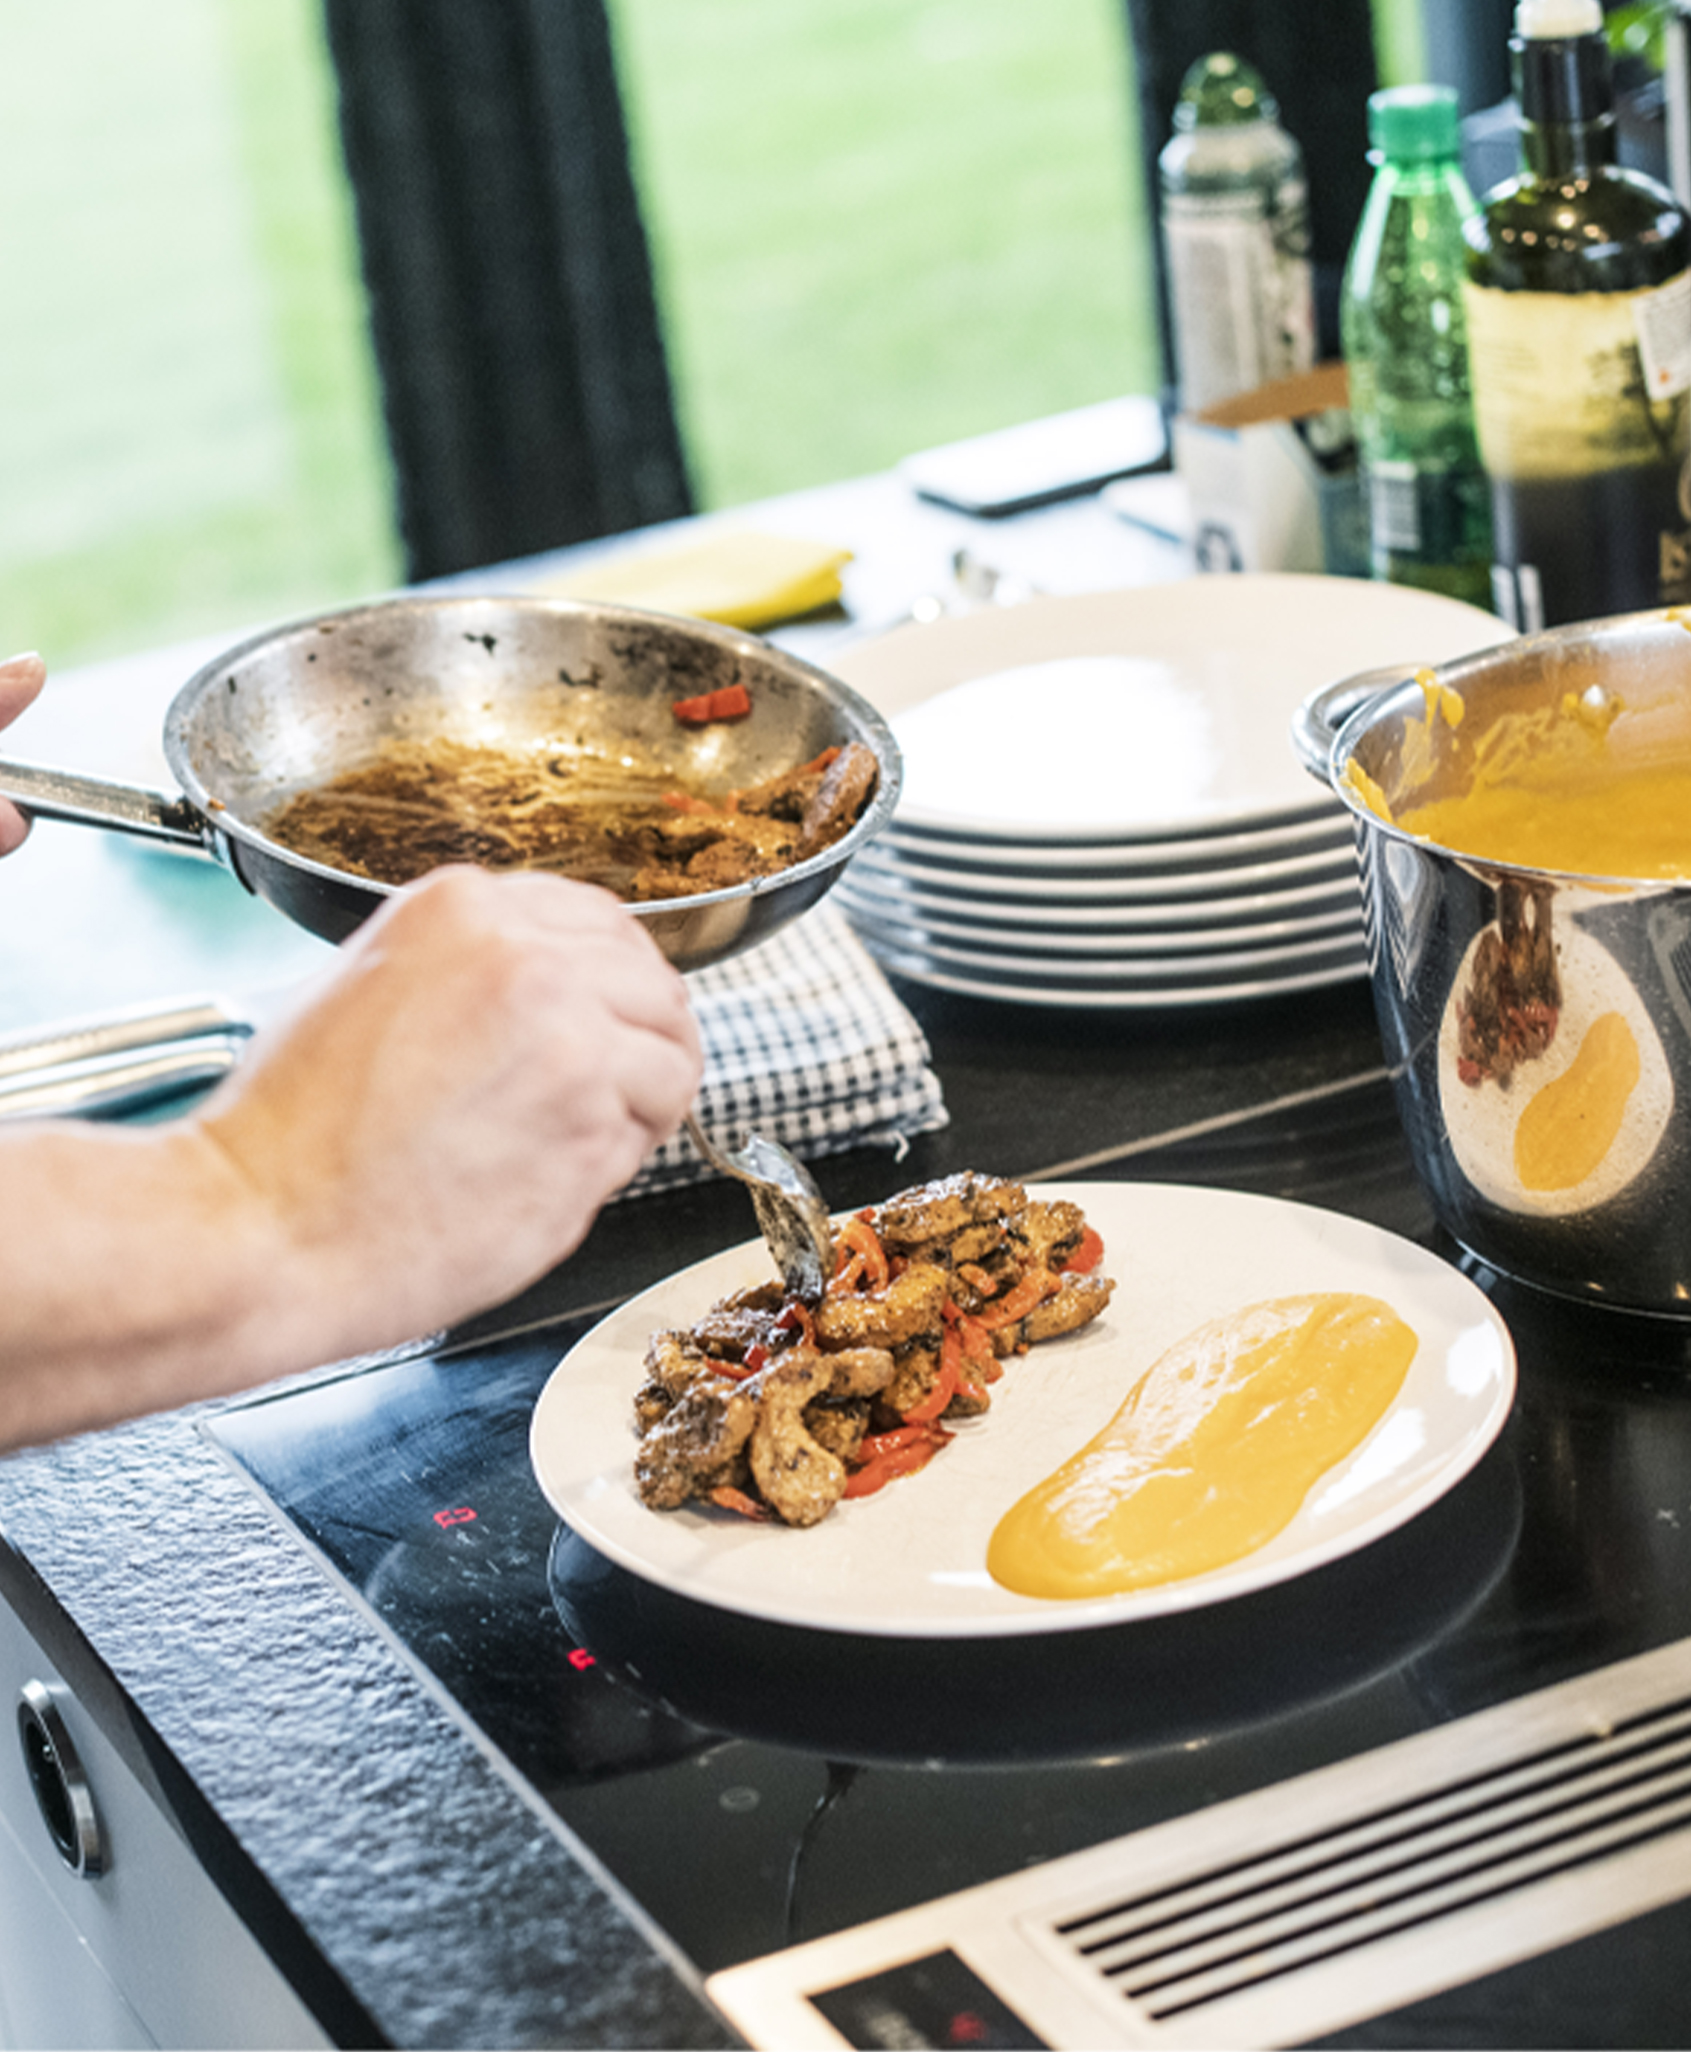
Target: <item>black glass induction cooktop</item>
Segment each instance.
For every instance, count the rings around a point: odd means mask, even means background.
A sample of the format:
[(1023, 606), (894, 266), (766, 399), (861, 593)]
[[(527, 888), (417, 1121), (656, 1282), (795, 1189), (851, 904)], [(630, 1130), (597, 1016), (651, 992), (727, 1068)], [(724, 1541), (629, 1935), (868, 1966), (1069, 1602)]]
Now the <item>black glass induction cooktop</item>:
[[(1431, 1510), (1361, 1552), (1279, 1587), (1181, 1616), (1021, 1640), (881, 1640), (768, 1624), (689, 1602), (612, 1565), (558, 1523), (531, 1475), (526, 1441), (535, 1398), (587, 1319), (354, 1371), (223, 1410), (206, 1429), (405, 1652), (705, 1974), (1349, 1756), (1691, 1632), (1691, 1405), (1686, 1404), (1686, 1341), (1675, 1328), (1554, 1303), (1480, 1275), (1517, 1337), (1522, 1387), (1511, 1424), (1475, 1470)], [(1135, 1159), (1134, 1176), (1267, 1191), (1352, 1212), (1447, 1252), (1419, 1196), (1383, 1084)], [(1649, 2003), (1680, 1998), (1636, 1976), (1625, 2041), (1650, 2041)], [(1394, 2042), (1416, 2042), (1401, 2013)]]

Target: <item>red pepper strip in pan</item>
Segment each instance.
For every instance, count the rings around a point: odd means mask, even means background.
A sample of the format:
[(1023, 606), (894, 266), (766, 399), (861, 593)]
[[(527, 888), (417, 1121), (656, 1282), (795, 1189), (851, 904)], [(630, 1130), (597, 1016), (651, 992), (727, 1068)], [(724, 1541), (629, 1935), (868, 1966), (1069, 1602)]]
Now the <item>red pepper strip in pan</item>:
[(661, 802), (668, 808), (686, 815), (698, 815), (719, 816), (724, 809), (697, 795), (680, 791), (672, 791), (664, 793)]
[(734, 685), (705, 694), (672, 702), (672, 712), (677, 720), (686, 725), (700, 725), (716, 721), (742, 718), (751, 712), (751, 701), (745, 685)]
[(1062, 1265), (1062, 1273), (1090, 1273), (1096, 1268), (1103, 1255), (1103, 1242), (1100, 1234), (1089, 1225), (1084, 1229), (1082, 1237), (1075, 1251)]
[(843, 1494), (849, 1498), (861, 1497), (875, 1492), (897, 1476), (915, 1472), (924, 1467), (951, 1435), (929, 1434), (889, 1449), (853, 1471), (847, 1478)]
[(709, 1493), (709, 1499), (721, 1507), (756, 1521), (766, 1521), (769, 1516), (768, 1509), (740, 1490), (725, 1485), (712, 1489)]

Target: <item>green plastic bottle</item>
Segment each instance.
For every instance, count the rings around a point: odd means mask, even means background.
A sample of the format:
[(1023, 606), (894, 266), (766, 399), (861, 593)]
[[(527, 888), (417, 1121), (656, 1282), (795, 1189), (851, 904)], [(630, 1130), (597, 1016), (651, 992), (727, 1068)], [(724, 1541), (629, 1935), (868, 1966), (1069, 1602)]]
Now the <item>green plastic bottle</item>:
[(1160, 210), (1181, 406), (1190, 412), (1310, 367), (1315, 349), (1306, 179), (1301, 149), (1279, 122), (1277, 104), (1258, 72), (1231, 52), (1215, 52), (1188, 68), (1174, 113), (1174, 133), (1159, 155)]
[(1476, 207), (1461, 170), (1457, 95), (1448, 87), (1427, 85), (1376, 91), (1368, 106), (1371, 160), (1378, 166), (1346, 266), (1341, 303), (1341, 335), (1349, 382), (1350, 408), (1367, 490), (1372, 572), (1377, 578), (1433, 590), (1486, 607), (1493, 603), (1490, 490), (1476, 440), (1462, 295), (1466, 253), (1464, 228)]
[(1492, 484), (1497, 610), (1523, 630), (1691, 601), (1691, 222), (1666, 187), (1615, 164), (1610, 57), (1600, 0), (1520, 0), (1510, 48), (1522, 120), (1522, 173), (1488, 193), (1471, 224), (1465, 305), (1479, 442)]

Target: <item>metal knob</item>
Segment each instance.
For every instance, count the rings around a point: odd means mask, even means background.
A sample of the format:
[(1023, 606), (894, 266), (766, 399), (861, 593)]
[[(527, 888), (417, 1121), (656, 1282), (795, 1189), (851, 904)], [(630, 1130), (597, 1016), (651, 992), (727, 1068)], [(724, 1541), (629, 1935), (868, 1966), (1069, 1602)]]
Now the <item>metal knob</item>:
[(42, 1819), (64, 1864), (78, 1877), (93, 1879), (106, 1869), (106, 1851), (91, 1789), (51, 1688), (34, 1679), (23, 1684), (18, 1707), (18, 1725), (25, 1767)]

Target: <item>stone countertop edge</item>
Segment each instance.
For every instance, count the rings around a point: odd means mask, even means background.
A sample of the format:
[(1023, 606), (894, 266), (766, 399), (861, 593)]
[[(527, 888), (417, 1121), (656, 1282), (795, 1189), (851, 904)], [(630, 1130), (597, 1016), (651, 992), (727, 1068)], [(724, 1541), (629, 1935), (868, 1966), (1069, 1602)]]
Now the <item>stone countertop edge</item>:
[[(205, 1405), (0, 1459), (0, 1587), (59, 1667), (79, 1704), (158, 1793), (146, 1756), (152, 1739), (184, 1774), (240, 1856), (215, 1879), (329, 2033), (358, 2041), (360, 2008), (388, 2042), (402, 2046), (716, 2047), (740, 2043), (702, 1996), (696, 1976), (424, 1678), (330, 1580), (327, 1569), (197, 1428), (217, 1407)], [(264, 1912), (277, 1901), (297, 1926), (288, 1963)], [(329, 1972), (300, 1975), (300, 1935)], [(143, 1732), (108, 1729), (127, 1710)], [(206, 1834), (180, 1815), (173, 1820), (191, 1841)]]

